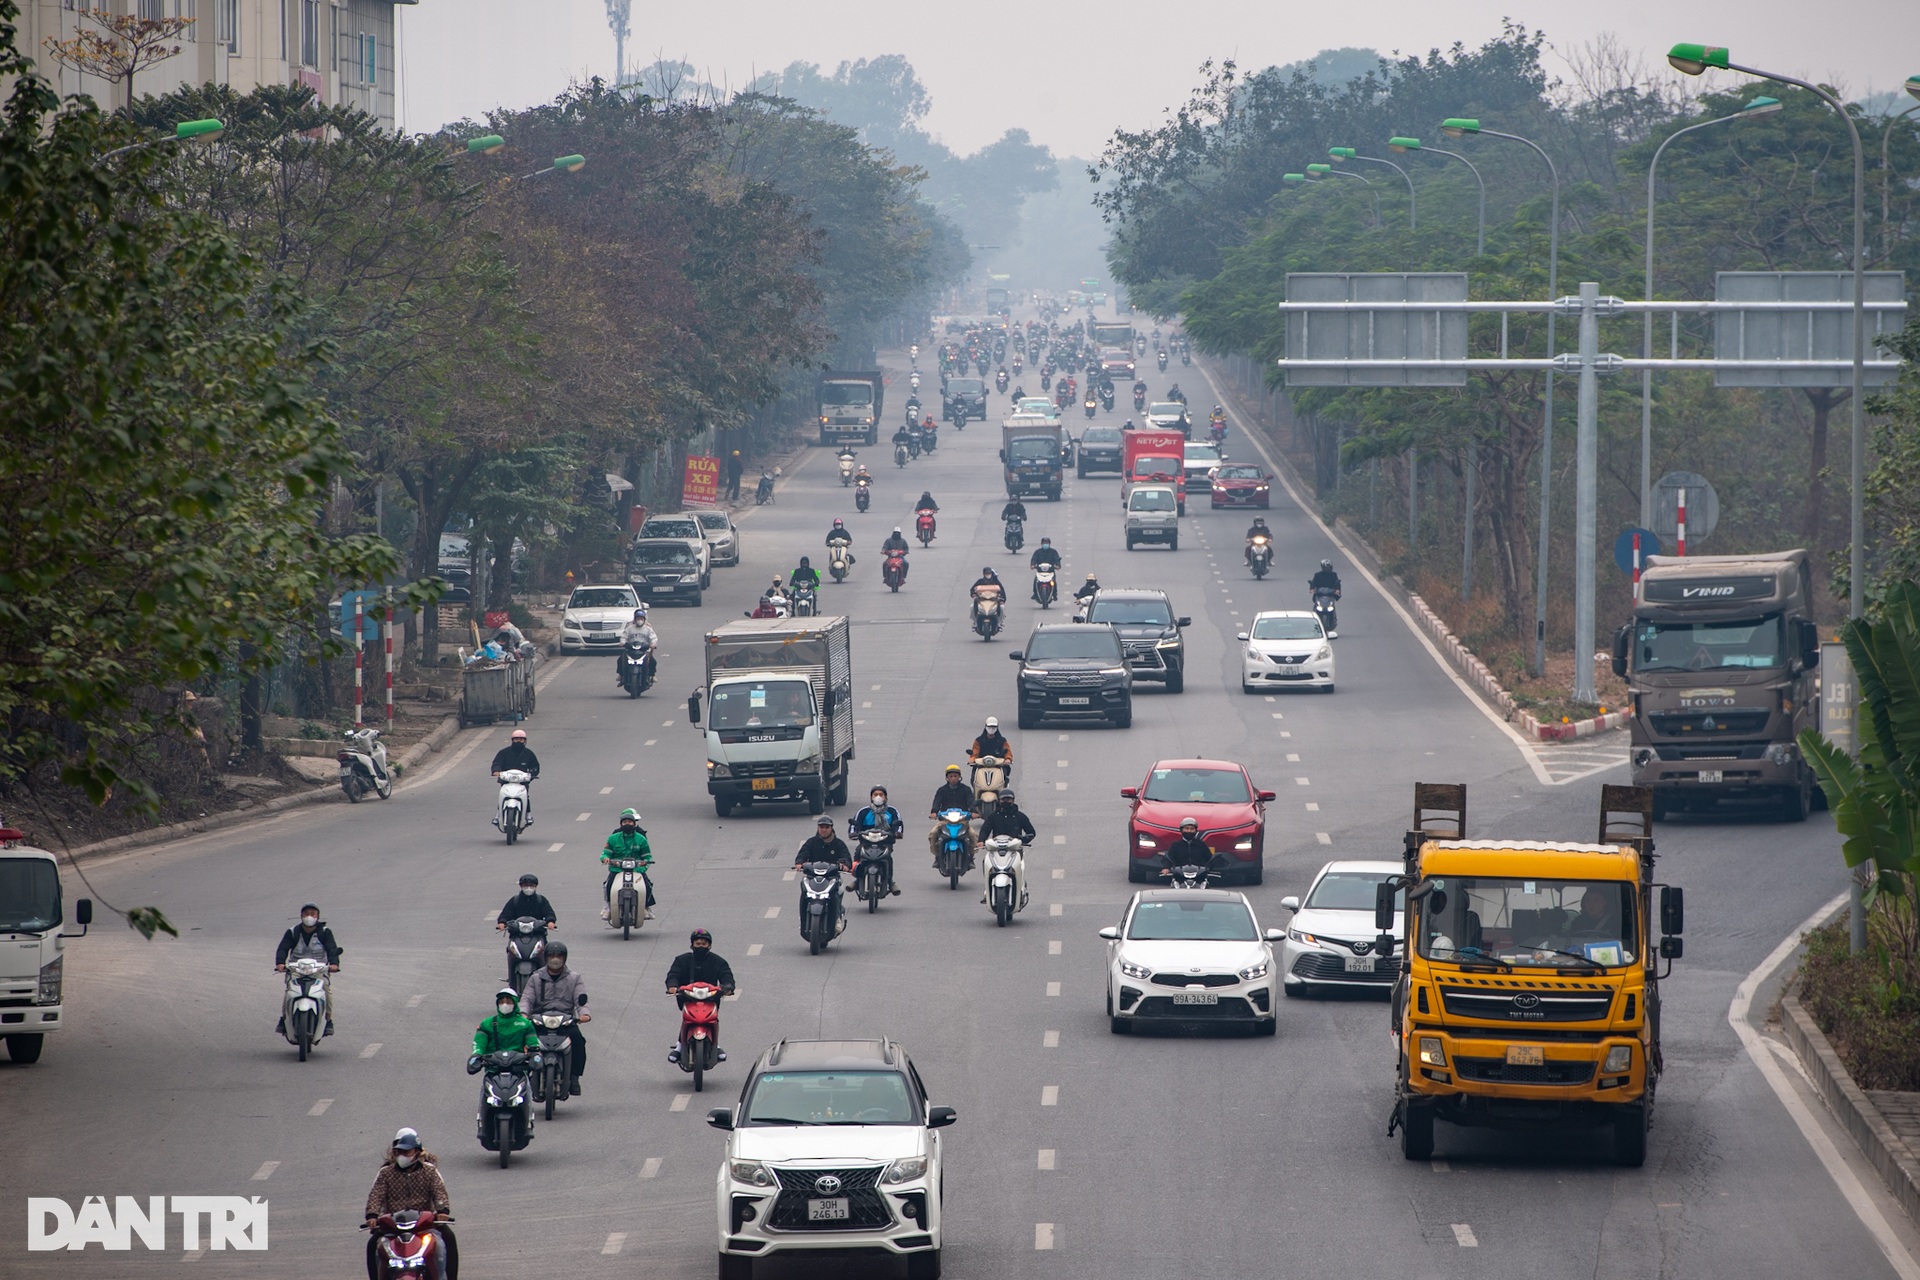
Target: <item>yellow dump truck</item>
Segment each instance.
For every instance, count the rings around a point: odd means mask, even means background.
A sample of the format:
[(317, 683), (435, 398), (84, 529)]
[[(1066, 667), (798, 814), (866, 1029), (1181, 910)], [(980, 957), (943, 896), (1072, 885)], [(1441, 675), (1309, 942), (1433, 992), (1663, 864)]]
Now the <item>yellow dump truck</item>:
[[(1558, 1126), (1611, 1126), (1617, 1160), (1628, 1167), (1642, 1165), (1661, 1063), (1659, 982), (1683, 952), (1683, 891), (1654, 881), (1653, 797), (1646, 787), (1603, 786), (1598, 838), (1594, 844), (1467, 837), (1465, 785), (1416, 783), (1413, 827), (1405, 835), (1405, 874), (1380, 886), (1376, 915), (1379, 954), (1403, 950), (1406, 959), (1392, 999), (1392, 1024), (1398, 1055), (1396, 1102), (1388, 1133), (1398, 1131), (1406, 1159), (1432, 1158), (1436, 1119), (1463, 1126), (1530, 1130)], [(1405, 893), (1404, 937), (1392, 937), (1397, 897)]]

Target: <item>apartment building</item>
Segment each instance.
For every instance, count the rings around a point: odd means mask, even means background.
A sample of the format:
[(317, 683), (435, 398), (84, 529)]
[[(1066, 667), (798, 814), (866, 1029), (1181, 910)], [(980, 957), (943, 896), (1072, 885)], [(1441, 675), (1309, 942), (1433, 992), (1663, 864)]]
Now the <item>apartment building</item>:
[(221, 83), (245, 92), (261, 84), (307, 84), (323, 103), (354, 106), (378, 118), (384, 127), (397, 128), (396, 96), (400, 24), (397, 6), (416, 4), (419, 0), (21, 0), (21, 43), (61, 94), (86, 93), (105, 107), (124, 103), (127, 88), (59, 65), (47, 52), (47, 40), (69, 38), (83, 25), (83, 11), (94, 10), (149, 19), (192, 18), (181, 39), (182, 53), (139, 72), (133, 87), (136, 95), (160, 94), (188, 84)]

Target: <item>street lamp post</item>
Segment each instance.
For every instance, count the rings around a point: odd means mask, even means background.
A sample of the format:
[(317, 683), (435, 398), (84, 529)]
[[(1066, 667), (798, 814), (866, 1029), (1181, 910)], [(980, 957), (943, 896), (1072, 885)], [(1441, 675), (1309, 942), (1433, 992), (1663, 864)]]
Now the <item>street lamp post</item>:
[[(1777, 113), (1782, 110), (1781, 101), (1771, 97), (1757, 97), (1735, 113), (1694, 123), (1672, 133), (1657, 148), (1650, 163), (1647, 183), (1644, 279), (1643, 299), (1653, 301), (1655, 180), (1660, 159), (1667, 147), (1686, 134), (1715, 125), (1756, 116)], [(1641, 380), (1640, 527), (1651, 529), (1651, 368), (1642, 368)], [(1643, 357), (1653, 359), (1653, 313), (1649, 310), (1643, 317)]]
[(102, 154), (94, 162), (96, 167), (110, 159), (140, 149), (185, 141), (213, 142), (225, 131), (223, 122), (216, 119), (201, 119), (176, 123), (174, 134), (115, 148)]
[(1484, 256), (1485, 249), (1486, 190), (1484, 180), (1476, 166), (1463, 154), (1423, 145), (1419, 138), (1397, 136), (1389, 139), (1389, 149), (1401, 153), (1417, 151), (1442, 156), (1460, 161), (1473, 173), (1479, 188), (1476, 256)]
[(1307, 165), (1307, 172), (1317, 177), (1338, 176), (1360, 180), (1368, 187), (1372, 198), (1374, 224), (1377, 229), (1381, 224), (1380, 208), (1378, 194), (1370, 180), (1359, 174), (1336, 169), (1331, 164), (1317, 163)]
[(1329, 155), (1336, 163), (1349, 159), (1362, 162), (1378, 164), (1395, 170), (1406, 182), (1409, 188), (1410, 206), (1409, 230), (1417, 229), (1417, 196), (1410, 175), (1398, 165), (1388, 160), (1360, 155), (1352, 147), (1335, 147), (1329, 149)]
[[(1536, 622), (1534, 674), (1543, 676), (1547, 598), (1552, 469), (1551, 465), (1555, 383), (1552, 368), (1545, 375), (1540, 482), (1541, 486), (1536, 575)], [(1483, 128), (1476, 118), (1450, 118), (1442, 122), (1442, 130), (1450, 137), (1463, 137), (1472, 134), (1520, 142), (1535, 151), (1548, 168), (1552, 186), (1548, 293), (1558, 301), (1557, 281), (1560, 184), (1556, 167), (1547, 152), (1529, 139), (1516, 135)], [(1547, 312), (1547, 355), (1552, 358), (1556, 342), (1556, 311)], [(1581, 684), (1580, 673), (1589, 672), (1585, 683), (1591, 683), (1590, 665), (1576, 660), (1576, 685)], [(1576, 655), (1592, 642), (1592, 636), (1576, 636)], [(1576, 580), (1580, 579), (1580, 565), (1576, 564)], [(1592, 575), (1592, 565), (1587, 565), (1587, 575)]]

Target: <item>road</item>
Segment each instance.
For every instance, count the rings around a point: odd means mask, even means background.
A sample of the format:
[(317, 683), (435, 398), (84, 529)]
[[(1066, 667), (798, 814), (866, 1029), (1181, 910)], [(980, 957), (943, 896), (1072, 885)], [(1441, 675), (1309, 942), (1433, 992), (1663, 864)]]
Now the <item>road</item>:
[[(703, 629), (750, 606), (760, 584), (821, 544), (834, 515), (856, 529), (858, 565), (824, 604), (855, 619), (856, 795), (885, 782), (917, 831), (927, 798), (988, 713), (1013, 725), (1011, 650), (1026, 626), (1024, 561), (999, 548), (996, 432), (976, 423), (903, 472), (882, 464), (873, 511), (858, 516), (823, 450), (790, 467), (774, 504), (743, 516), (744, 565), (718, 573), (704, 609), (656, 609), (663, 645), (661, 684), (637, 703), (618, 694), (604, 659), (554, 663), (529, 729), (544, 766), (527, 842), (509, 851), (492, 829), (487, 761), (505, 731), (469, 730), (386, 803), (327, 806), (91, 865), (92, 884), (109, 902), (162, 904), (185, 936), (155, 944), (107, 927), (69, 948), (70, 1021), (37, 1067), (0, 1066), (10, 1209), (0, 1215), (0, 1276), (138, 1276), (181, 1265), (177, 1227), (166, 1253), (25, 1253), (21, 1196), (257, 1194), (272, 1204), (270, 1253), (206, 1253), (194, 1265), (261, 1276), (359, 1275), (359, 1208), (393, 1129), (413, 1124), (439, 1158), (456, 1207), (467, 1275), (709, 1276), (714, 1246), (713, 1178), (723, 1141), (701, 1118), (733, 1097), (752, 1051), (782, 1036), (890, 1034), (908, 1045), (936, 1097), (962, 1116), (949, 1141), (947, 1274), (958, 1277), (1244, 1277), (1370, 1270), (1422, 1277), (1896, 1275), (1742, 1050), (1726, 1016), (1737, 983), (1838, 887), (1831, 824), (1675, 823), (1660, 830), (1663, 878), (1692, 889), (1688, 951), (1667, 987), (1667, 1072), (1645, 1169), (1613, 1167), (1605, 1137), (1439, 1130), (1440, 1160), (1411, 1165), (1387, 1136), (1392, 1061), (1383, 1004), (1373, 1000), (1285, 1001), (1277, 1039), (1109, 1035), (1102, 1012), (1104, 946), (1094, 935), (1127, 901), (1120, 789), (1161, 756), (1230, 756), (1270, 789), (1267, 883), (1249, 891), (1263, 924), (1285, 926), (1279, 903), (1329, 857), (1397, 857), (1414, 779), (1467, 782), (1475, 833), (1589, 840), (1602, 774), (1555, 787), (1439, 666), (1387, 602), (1345, 563), (1337, 695), (1243, 695), (1233, 634), (1260, 608), (1303, 605), (1305, 576), (1331, 548), (1321, 527), (1282, 496), (1274, 503), (1277, 573), (1256, 584), (1239, 563), (1244, 515), (1191, 507), (1180, 552), (1123, 550), (1114, 478), (1069, 479), (1064, 502), (1030, 504), (1029, 540), (1050, 534), (1067, 556), (1065, 581), (1164, 587), (1192, 620), (1186, 693), (1140, 690), (1133, 728), (1015, 731), (1015, 787), (1041, 832), (1031, 863), (1034, 903), (1011, 929), (997, 929), (974, 891), (949, 892), (909, 841), (900, 860), (905, 891), (815, 959), (799, 941), (786, 865), (812, 824), (800, 808), (715, 819), (685, 707)], [(538, 871), (593, 999), (587, 1086), (504, 1172), (475, 1142), (468, 1041), (504, 971), (493, 916), (525, 869)], [(272, 943), (311, 898), (347, 947), (337, 1034), (303, 1065), (276, 1036)], [(734, 1056), (699, 1098), (664, 1055), (677, 1023), (661, 977), (693, 926), (711, 928), (742, 986), (721, 1017)], [(598, 847), (621, 807), (638, 806), (660, 857), (658, 919), (629, 942), (598, 925)], [(925, 487), (941, 502), (939, 534), (897, 596), (880, 585), (878, 545)], [(1013, 627), (983, 644), (965, 626), (965, 587), (989, 563), (1014, 583)], [(767, 1274), (888, 1274), (866, 1265)], [(1200, 369), (1179, 371), (1200, 403)]]

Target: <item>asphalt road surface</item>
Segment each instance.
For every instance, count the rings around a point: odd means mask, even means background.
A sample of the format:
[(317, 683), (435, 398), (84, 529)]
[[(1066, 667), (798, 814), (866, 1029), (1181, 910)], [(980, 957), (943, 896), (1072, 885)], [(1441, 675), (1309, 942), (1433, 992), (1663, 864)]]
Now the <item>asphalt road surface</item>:
[[(1062, 581), (1163, 587), (1192, 619), (1186, 692), (1140, 687), (1133, 727), (1013, 730), (1012, 663), (1028, 622), (1025, 560), (1001, 549), (996, 414), (899, 472), (881, 446), (873, 511), (859, 516), (823, 449), (790, 468), (773, 505), (743, 515), (744, 564), (718, 572), (704, 609), (655, 609), (663, 650), (659, 686), (636, 702), (617, 691), (605, 658), (554, 662), (529, 730), (543, 764), (532, 829), (514, 850), (494, 832), (487, 764), (505, 729), (471, 729), (384, 804), (330, 805), (92, 865), (92, 884), (109, 902), (161, 904), (185, 936), (152, 943), (109, 926), (68, 948), (69, 1021), (36, 1067), (0, 1066), (0, 1276), (141, 1276), (183, 1266), (176, 1222), (165, 1253), (26, 1253), (25, 1196), (241, 1194), (270, 1199), (271, 1250), (189, 1257), (185, 1265), (252, 1276), (360, 1275), (362, 1201), (395, 1127), (417, 1126), (451, 1187), (466, 1275), (707, 1276), (715, 1264), (714, 1175), (724, 1142), (702, 1115), (733, 1098), (753, 1051), (780, 1037), (892, 1035), (908, 1045), (935, 1096), (961, 1114), (949, 1140), (946, 1271), (953, 1277), (1238, 1277), (1372, 1273), (1416, 1277), (1898, 1275), (1742, 1049), (1726, 1014), (1737, 983), (1841, 885), (1831, 823), (1677, 822), (1661, 828), (1662, 877), (1692, 890), (1687, 954), (1667, 985), (1666, 1072), (1645, 1168), (1614, 1167), (1607, 1136), (1438, 1130), (1439, 1160), (1409, 1164), (1387, 1134), (1393, 1064), (1384, 1003), (1371, 999), (1285, 1000), (1278, 1038), (1109, 1034), (1102, 1015), (1104, 945), (1094, 936), (1126, 903), (1123, 787), (1159, 756), (1231, 757), (1280, 797), (1268, 807), (1267, 883), (1249, 891), (1263, 925), (1285, 927), (1279, 903), (1330, 857), (1397, 857), (1415, 780), (1467, 782), (1475, 835), (1590, 840), (1603, 773), (1557, 787), (1461, 689), (1310, 518), (1275, 490), (1276, 573), (1256, 584), (1240, 562), (1245, 515), (1191, 506), (1179, 552), (1123, 550), (1116, 478), (1068, 479), (1062, 503), (1030, 502), (1029, 545), (1049, 534), (1067, 557)], [(858, 737), (853, 794), (888, 784), (912, 831), (898, 859), (904, 891), (815, 959), (799, 939), (786, 867), (812, 823), (798, 806), (717, 819), (704, 789), (700, 740), (684, 715), (703, 630), (750, 607), (760, 584), (822, 546), (834, 515), (857, 531), (853, 578), (823, 590), (825, 611), (852, 616)], [(494, 915), (524, 869), (537, 870), (593, 999), (587, 1086), (504, 1172), (475, 1140), (469, 1038), (505, 971)], [(927, 799), (987, 713), (1000, 715), (1016, 745), (1015, 788), (1041, 831), (1030, 861), (1033, 903), (1010, 929), (995, 928), (972, 877), (951, 893), (919, 853)], [(1263, 607), (1306, 607), (1305, 579), (1324, 554), (1345, 574), (1337, 694), (1246, 695), (1238, 689), (1235, 631)], [(277, 1036), (273, 943), (310, 898), (346, 946), (336, 1033), (303, 1065)], [(700, 1097), (664, 1056), (678, 1023), (661, 978), (693, 926), (711, 928), (742, 989), (722, 1010), (722, 1040), (734, 1053)], [(628, 942), (598, 922), (600, 844), (624, 805), (640, 808), (658, 856), (659, 917)], [(880, 584), (878, 545), (925, 487), (940, 501), (939, 533), (898, 595)], [(985, 563), (1012, 583), (1011, 627), (993, 644), (969, 633), (964, 591)], [(794, 1264), (768, 1275), (885, 1275), (888, 1265)], [(1212, 400), (1199, 369), (1176, 369), (1197, 407)]]

